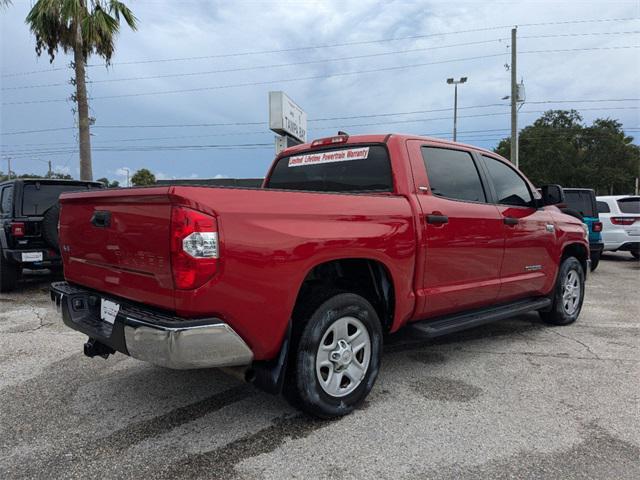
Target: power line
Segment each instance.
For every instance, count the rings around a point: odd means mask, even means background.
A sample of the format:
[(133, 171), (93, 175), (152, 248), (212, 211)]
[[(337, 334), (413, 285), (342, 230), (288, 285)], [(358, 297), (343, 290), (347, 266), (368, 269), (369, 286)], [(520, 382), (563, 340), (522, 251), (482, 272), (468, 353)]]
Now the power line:
[[(102, 146), (92, 149), (95, 151), (151, 151), (148, 149), (159, 150), (178, 150), (187, 148), (194, 149), (197, 147), (204, 148), (233, 148), (252, 147), (273, 146), (269, 143), (265, 144), (256, 143), (254, 144), (239, 144), (213, 145), (195, 146), (191, 145), (183, 146), (138, 146), (128, 147), (116, 145), (114, 146)], [(449, 117), (433, 117), (429, 118), (425, 118), (368, 123), (361, 124), (322, 126), (313, 130), (336, 130), (340, 128), (349, 128), (399, 124), (419, 123), (440, 120), (449, 120)], [(49, 152), (60, 153), (62, 150), (68, 154), (69, 150), (59, 149), (29, 149), (27, 150), (13, 150), (5, 153), (10, 155), (31, 154), (38, 154), (43, 155)], [(507, 112), (497, 112), (461, 116), (458, 118), (476, 118), (508, 115), (511, 113)], [(606, 110), (639, 110), (640, 107), (613, 107)], [(519, 112), (523, 114), (534, 114), (545, 113), (545, 110), (526, 110)], [(601, 110), (601, 108), (584, 108), (583, 111)], [(635, 127), (626, 129), (630, 131), (635, 129)], [(502, 131), (506, 129), (497, 129), (494, 131)], [(491, 130), (481, 130), (477, 132), (490, 131)]]
[[(230, 88), (264, 85), (330, 78), (388, 71), (394, 71), (433, 65), (498, 57), (502, 57), (505, 53), (496, 53), (498, 54), (483, 55), (479, 56), (439, 61), (379, 68), (349, 72), (342, 72), (327, 74), (293, 78), (213, 86), (150, 92), (141, 92), (129, 94), (123, 94), (100, 96), (92, 97), (92, 100), (99, 100), (161, 95), (184, 93), (191, 93)], [(585, 51), (627, 49), (640, 48), (638, 45), (629, 45), (625, 46), (594, 47), (571, 49), (558, 49), (525, 51), (519, 53), (521, 54), (554, 53)], [(5, 102), (1, 104), (5, 106), (48, 103), (57, 103), (68, 101), (64, 99), (49, 99), (47, 100), (38, 100), (11, 102)]]
[[(463, 46), (470, 46), (504, 41), (507, 38), (495, 38), (497, 39), (460, 43), (456, 44), (400, 50), (378, 53), (353, 56), (331, 58), (288, 63), (262, 65), (213, 70), (197, 72), (185, 72), (148, 76), (128, 77), (88, 81), (87, 83), (92, 84), (155, 79), (206, 75), (254, 70), (315, 64), (338, 61), (353, 60), (419, 52)], [(1, 88), (1, 90), (14, 90), (51, 87), (60, 86), (67, 86), (70, 82), (56, 83)]]
[[(512, 24), (496, 26), (438, 33), (379, 39), (364, 41), (347, 42), (278, 49), (228, 53), (222, 54), (161, 59), (142, 60), (110, 63), (109, 65), (128, 65), (172, 62), (235, 57), (280, 53), (349, 46), (372, 44), (416, 39), (437, 37), (449, 35), (468, 33), (473, 33), (511, 28)], [(518, 25), (521, 27), (531, 27), (555, 25), (582, 24), (590, 23), (621, 22), (637, 20), (639, 18), (611, 18), (609, 19), (575, 20), (551, 22), (529, 23)], [(43, 73), (66, 69), (66, 67), (56, 67), (54, 68), (22, 72), (5, 73), (0, 75), (0, 77), (10, 77)], [(88, 64), (87, 67), (95, 67), (104, 66), (104, 64)]]
[[(206, 127), (239, 126), (250, 126), (267, 125), (268, 122), (260, 121), (247, 121), (243, 122), (228, 122), (185, 124), (131, 124), (109, 125), (94, 125), (91, 129), (114, 129), (153, 128), (189, 128)], [(430, 109), (409, 111), (391, 112), (345, 116), (341, 116), (314, 118), (307, 120), (310, 122), (319, 122), (339, 120), (396, 116), (451, 111), (451, 107), (446, 108)], [(640, 98), (616, 98), (612, 99), (589, 99), (555, 100), (527, 101), (526, 104), (560, 104), (583, 103), (628, 102), (640, 102)], [(0, 135), (13, 135), (59, 131), (68, 130), (75, 130), (77, 127), (61, 127), (57, 128), (17, 131), (13, 132), (2, 132)], [(492, 103), (494, 104), (476, 105), (459, 107), (460, 110), (486, 108), (500, 106), (509, 106), (505, 103)], [(218, 134), (219, 136), (234, 135), (236, 134), (227, 132)], [(261, 132), (241, 132), (249, 134)]]
[[(439, 64), (474, 60), (495, 57), (500, 57), (504, 55), (502, 52), (498, 54), (486, 55), (440, 61), (400, 66), (388, 67), (384, 67), (373, 69), (350, 72), (343, 72), (285, 79), (252, 82), (185, 89), (151, 92), (142, 92), (130, 94), (123, 94), (92, 97), (92, 100), (112, 99), (145, 96), (161, 95), (181, 93), (193, 93), (197, 92), (230, 88), (264, 85), (293, 82), (297, 81), (312, 80), (369, 73), (376, 73), (382, 71), (388, 71)], [(17, 105), (66, 102), (62, 99), (49, 99), (47, 100), (38, 100), (11, 102), (3, 102), (2, 105)]]
[[(353, 60), (427, 51), (464, 46), (469, 46), (506, 41), (506, 36), (494, 39), (445, 45), (409, 49), (386, 52), (334, 58), (311, 60), (297, 62), (251, 66), (202, 71), (173, 73), (156, 75), (114, 78), (87, 81), (91, 84), (95, 84), (119, 82), (195, 76), (203, 76), (222, 73), (226, 73), (285, 67), (317, 64), (340, 61)], [(546, 38), (607, 35), (636, 34), (640, 31), (624, 31), (620, 32), (595, 32), (562, 34), (536, 35), (521, 37), (525, 39)], [(54, 83), (5, 87), (0, 89), (4, 91), (67, 86), (71, 82)]]

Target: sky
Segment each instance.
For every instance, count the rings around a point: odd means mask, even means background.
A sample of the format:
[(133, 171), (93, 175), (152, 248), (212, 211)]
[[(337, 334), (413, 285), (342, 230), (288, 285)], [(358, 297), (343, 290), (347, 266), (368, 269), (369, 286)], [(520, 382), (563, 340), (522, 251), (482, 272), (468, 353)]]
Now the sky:
[[(510, 29), (517, 25), (517, 76), (525, 83), (526, 99), (519, 114), (519, 127), (528, 125), (550, 108), (578, 109), (587, 124), (598, 118), (617, 118), (633, 137), (640, 128), (640, 2), (636, 0), (568, 1), (394, 1), (124, 0), (139, 19), (138, 31), (133, 32), (123, 25), (116, 41), (116, 52), (108, 69), (99, 57), (90, 57), (88, 73), (91, 114), (95, 119), (92, 136), (94, 178), (105, 177), (123, 182), (127, 171), (147, 167), (159, 178), (263, 177), (274, 156), (274, 133), (268, 129), (268, 91), (284, 91), (308, 113), (309, 139), (331, 136), (341, 129), (349, 133), (411, 133), (452, 139), (454, 89), (445, 79), (466, 76), (469, 80), (458, 89), (458, 140), (490, 149), (510, 133), (509, 102), (502, 98), (510, 94)], [(46, 173), (48, 160), (56, 171), (79, 177), (76, 121), (69, 98), (72, 93), (70, 56), (60, 52), (52, 63), (35, 53), (35, 40), (24, 21), (33, 1), (13, 0), (13, 5), (0, 12), (0, 170), (6, 171), (9, 155), (15, 173)]]

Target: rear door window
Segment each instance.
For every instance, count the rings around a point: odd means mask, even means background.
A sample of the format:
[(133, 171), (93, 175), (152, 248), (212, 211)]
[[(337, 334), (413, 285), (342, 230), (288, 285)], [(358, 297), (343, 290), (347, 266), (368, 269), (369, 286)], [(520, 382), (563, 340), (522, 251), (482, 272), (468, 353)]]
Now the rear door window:
[(393, 185), (391, 167), (388, 153), (386, 147), (379, 145), (355, 145), (327, 150), (309, 151), (281, 158), (276, 164), (266, 184), (266, 188), (292, 190), (328, 192), (340, 192), (393, 191)]
[(602, 201), (596, 201), (598, 213), (610, 213), (610, 209), (609, 205), (606, 202)]
[(477, 167), (470, 153), (464, 151), (432, 147), (421, 147), (422, 154), (431, 191), (434, 195), (457, 200), (477, 202), (486, 202), (486, 197)]
[(617, 201), (619, 208), (622, 213), (631, 214), (640, 214), (640, 197), (627, 197), (629, 198), (624, 198)]
[(512, 168), (503, 162), (488, 156), (483, 155), (490, 176), (496, 191), (498, 204), (516, 206), (532, 206), (533, 199), (531, 193), (527, 184), (521, 176)]
[(593, 202), (593, 194), (589, 191), (569, 190), (565, 190), (565, 202), (569, 208), (577, 211), (584, 217), (597, 217)]

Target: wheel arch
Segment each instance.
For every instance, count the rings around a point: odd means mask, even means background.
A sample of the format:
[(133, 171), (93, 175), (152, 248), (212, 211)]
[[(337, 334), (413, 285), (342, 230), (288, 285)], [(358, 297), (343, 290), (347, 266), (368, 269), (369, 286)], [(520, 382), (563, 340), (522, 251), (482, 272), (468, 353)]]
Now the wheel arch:
[(588, 271), (589, 250), (586, 246), (581, 243), (570, 243), (564, 246), (562, 250), (561, 261), (570, 256), (577, 258), (580, 262), (586, 275)]
[[(294, 322), (302, 308), (306, 298), (310, 298), (312, 292), (320, 290), (327, 292), (338, 291), (345, 291), (360, 295), (370, 302), (378, 314), (384, 332), (388, 332), (392, 327), (395, 315), (396, 297), (396, 291), (391, 271), (386, 264), (378, 259), (363, 257), (343, 257), (320, 262), (311, 267), (307, 272), (297, 292), (292, 318)], [(324, 301), (325, 299), (314, 299), (315, 303)]]

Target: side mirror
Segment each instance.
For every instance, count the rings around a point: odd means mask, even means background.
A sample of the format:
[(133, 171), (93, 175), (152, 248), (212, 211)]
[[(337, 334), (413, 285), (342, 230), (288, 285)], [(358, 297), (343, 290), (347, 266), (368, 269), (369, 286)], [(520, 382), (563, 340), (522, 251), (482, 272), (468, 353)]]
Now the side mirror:
[(540, 188), (540, 192), (542, 196), (541, 201), (542, 205), (554, 205), (566, 202), (564, 192), (561, 186), (556, 184), (550, 184), (548, 185), (544, 185)]

